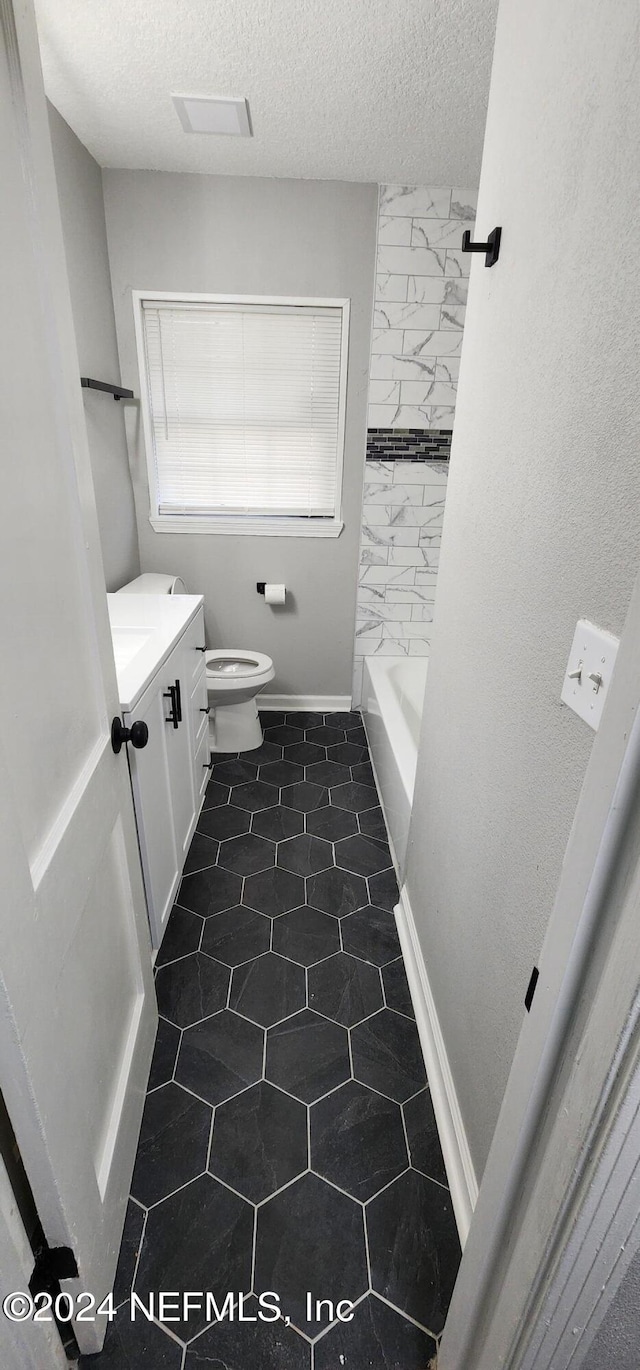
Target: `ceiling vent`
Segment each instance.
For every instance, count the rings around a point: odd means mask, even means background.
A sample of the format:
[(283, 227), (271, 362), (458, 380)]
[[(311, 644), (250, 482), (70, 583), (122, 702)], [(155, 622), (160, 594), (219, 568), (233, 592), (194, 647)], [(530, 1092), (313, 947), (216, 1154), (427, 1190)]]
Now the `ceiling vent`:
[(173, 95), (172, 97), (180, 122), (186, 132), (245, 137), (252, 137), (248, 105), (246, 98), (181, 96)]

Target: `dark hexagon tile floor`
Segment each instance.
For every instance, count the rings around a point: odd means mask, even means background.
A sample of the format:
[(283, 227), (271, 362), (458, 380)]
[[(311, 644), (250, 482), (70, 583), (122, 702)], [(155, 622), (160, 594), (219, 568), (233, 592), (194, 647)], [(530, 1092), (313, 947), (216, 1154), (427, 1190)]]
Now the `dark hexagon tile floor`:
[(131, 1366), (139, 1370), (181, 1370), (183, 1349), (174, 1339), (170, 1339), (158, 1325), (145, 1319), (131, 1320), (129, 1309), (126, 1304), (118, 1313), (114, 1322), (109, 1326), (104, 1349), (100, 1356), (81, 1356), (79, 1363), (81, 1370), (93, 1370), (94, 1366), (102, 1370), (128, 1370)]
[(264, 1032), (259, 1026), (228, 1010), (227, 1009), (183, 1032), (175, 1069), (175, 1080), (209, 1103), (218, 1104), (260, 1079), (262, 1073), (264, 1042)]
[(339, 953), (310, 968), (308, 978), (309, 1007), (348, 1028), (377, 1012), (383, 1005), (382, 992), (378, 970), (358, 959), (345, 953)]
[[(393, 911), (399, 893), (359, 712), (263, 714), (265, 741), (253, 752), (216, 758), (179, 892), (157, 960), (156, 983), (161, 1013), (116, 1281), (118, 1314), (99, 1357), (80, 1358), (84, 1370), (199, 1370), (207, 1366), (243, 1370), (426, 1370), (442, 1330), (461, 1252)], [(245, 1312), (257, 1314), (257, 1294), (274, 1289), (290, 1322), (207, 1321), (206, 1310), (192, 1312), (188, 1324), (130, 1323), (127, 1305), (132, 1286), (142, 1296), (153, 1290), (210, 1290), (222, 1305), (227, 1292), (252, 1294)], [(357, 1300), (353, 1319), (348, 1323), (307, 1322), (306, 1290), (320, 1298)]]
[(172, 910), (156, 962), (157, 967), (178, 959), (199, 949), (205, 923), (201, 916), (175, 905)]
[(306, 1103), (316, 1101), (350, 1077), (350, 1063), (347, 1031), (310, 1010), (306, 1009), (274, 1027), (267, 1032), (266, 1078)]
[(333, 867), (309, 878), (307, 882), (308, 902), (339, 919), (368, 903), (366, 881), (361, 877), (339, 868)]
[(264, 1080), (217, 1108), (209, 1164), (210, 1172), (251, 1201), (260, 1202), (306, 1170), (308, 1165), (308, 1132), (307, 1109), (303, 1104)]
[(308, 967), (340, 951), (340, 933), (337, 921), (328, 914), (305, 905), (287, 913), (275, 921), (273, 933), (273, 946), (275, 950), (292, 961)]
[(217, 866), (183, 878), (178, 895), (179, 901), (182, 906), (205, 917), (218, 913), (240, 902), (242, 886), (242, 877)]
[[(201, 829), (194, 834), (184, 868), (184, 874), (190, 874), (217, 864), (219, 844), (216, 838), (207, 835)], [(201, 820), (205, 819), (202, 813)]]
[(400, 1103), (410, 1098), (427, 1083), (418, 1033), (415, 1023), (389, 1009), (384, 1009), (356, 1026), (351, 1033), (351, 1044), (354, 1074), (356, 1079)]
[(400, 1107), (394, 1102), (351, 1080), (310, 1108), (311, 1168), (353, 1197), (362, 1201), (369, 1199), (407, 1169), (409, 1163)]
[(358, 820), (355, 814), (332, 806), (327, 806), (306, 815), (306, 831), (335, 843), (340, 839), (353, 835), (358, 832)]
[(342, 937), (345, 950), (377, 966), (383, 966), (396, 959), (402, 954), (393, 913), (369, 904), (342, 921)]
[(303, 834), (292, 838), (281, 843), (278, 853), (278, 862), (283, 868), (305, 877), (319, 872), (334, 865), (333, 843), (311, 835)]
[[(269, 951), (271, 936), (271, 920), (263, 915), (243, 906), (237, 906), (206, 920), (201, 945), (203, 951), (229, 967), (235, 967)], [(171, 922), (177, 910), (173, 910), (165, 939), (171, 929)]]
[(228, 968), (204, 953), (195, 952), (160, 968), (156, 977), (156, 990), (160, 1015), (179, 1027), (185, 1028), (217, 1012), (225, 1006), (229, 987), (230, 973)]
[(212, 1121), (212, 1109), (176, 1084), (169, 1083), (148, 1096), (144, 1112), (131, 1191), (134, 1198), (143, 1206), (151, 1206), (203, 1172), (206, 1166)]
[(428, 1087), (404, 1104), (403, 1111), (412, 1167), (447, 1187), (448, 1182), (430, 1091)]
[(306, 997), (304, 969), (290, 960), (270, 952), (234, 969), (229, 1001), (230, 1007), (243, 1016), (266, 1028), (300, 1011), (305, 1005)]
[(276, 867), (245, 879), (242, 903), (269, 916), (277, 916), (299, 905), (304, 902), (304, 879), (276, 865)]
[(381, 971), (386, 1002), (388, 1007), (407, 1016), (414, 1017), (412, 1002), (403, 958), (401, 957), (383, 966)]
[[(208, 1174), (204, 1174), (149, 1210), (135, 1281), (135, 1291), (146, 1301), (152, 1291), (210, 1291), (221, 1306), (228, 1291), (249, 1293), (251, 1288), (251, 1257), (254, 1223), (254, 1207)], [(185, 1320), (172, 1318), (171, 1330), (186, 1341), (196, 1335), (207, 1324), (206, 1310), (202, 1308), (191, 1312)]]
[(275, 865), (276, 844), (256, 834), (248, 833), (221, 842), (218, 862), (221, 867), (244, 876), (251, 875)]
[(176, 1059), (181, 1037), (181, 1031), (173, 1024), (160, 1017), (147, 1089), (148, 1093), (173, 1079)]
[(414, 1170), (409, 1170), (367, 1205), (366, 1218), (373, 1289), (401, 1310), (437, 1334), (442, 1332), (461, 1256), (450, 1196), (447, 1190)]
[(359, 834), (344, 839), (336, 844), (336, 864), (343, 869), (366, 877), (376, 874), (390, 867), (391, 863), (390, 851), (363, 834)]
[[(245, 1322), (224, 1322), (207, 1329), (191, 1343), (187, 1351), (184, 1370), (249, 1370), (310, 1370), (311, 1358), (311, 1347), (293, 1328), (285, 1326), (282, 1320), (275, 1322), (257, 1321), (260, 1307), (254, 1296), (244, 1302)], [(257, 1318), (253, 1324), (250, 1318)]]
[(230, 804), (225, 803), (201, 812), (198, 822), (197, 832), (219, 842), (233, 838), (249, 831), (251, 817), (248, 812)]
[(368, 1279), (362, 1207), (350, 1198), (334, 1189), (313, 1173), (308, 1173), (265, 1203), (258, 1211), (256, 1232), (255, 1281), (256, 1289), (277, 1291), (295, 1326), (313, 1337), (322, 1327), (307, 1319), (307, 1292), (311, 1291), (316, 1298), (329, 1299), (335, 1303), (344, 1299), (355, 1301), (367, 1290)]
[(337, 1323), (318, 1343), (314, 1351), (314, 1370), (370, 1370), (426, 1370), (435, 1355), (437, 1345), (433, 1339), (374, 1295), (370, 1294), (358, 1304), (351, 1322), (342, 1324)]
[(304, 815), (280, 805), (254, 813), (251, 822), (251, 828), (253, 832), (277, 842), (296, 836), (304, 832)]

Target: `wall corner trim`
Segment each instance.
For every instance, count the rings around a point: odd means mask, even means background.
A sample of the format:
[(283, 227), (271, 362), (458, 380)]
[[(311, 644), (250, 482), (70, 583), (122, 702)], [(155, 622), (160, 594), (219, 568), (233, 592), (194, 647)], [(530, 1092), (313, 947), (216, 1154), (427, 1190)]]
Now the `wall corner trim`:
[(401, 889), (400, 900), (394, 911), (434, 1108), (461, 1245), (464, 1249), (478, 1194), (478, 1185), (444, 1040), (406, 886)]

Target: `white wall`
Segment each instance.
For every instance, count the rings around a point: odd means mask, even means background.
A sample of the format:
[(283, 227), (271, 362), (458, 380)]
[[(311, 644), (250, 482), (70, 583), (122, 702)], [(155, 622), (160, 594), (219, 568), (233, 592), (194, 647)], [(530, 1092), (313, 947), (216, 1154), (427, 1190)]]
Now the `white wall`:
[[(49, 119), (76, 339), (82, 375), (119, 384), (120, 375), (108, 257), (100, 167), (53, 106), (49, 104)], [(107, 590), (114, 590), (140, 572), (135, 511), (124, 424), (124, 406), (103, 393), (82, 391)]]
[[(141, 432), (130, 431), (142, 569), (180, 573), (191, 590), (204, 593), (208, 644), (253, 648), (272, 655), (276, 669), (274, 693), (350, 695), (366, 427), (366, 409), (375, 253), (377, 189), (374, 185), (115, 171), (104, 171), (105, 203), (120, 357), (124, 382), (139, 391), (131, 299), (131, 289), (351, 298), (351, 310), (343, 505), (344, 530), (338, 540), (156, 533), (150, 528), (146, 471)], [(271, 611), (255, 590), (257, 580), (285, 582), (290, 592), (286, 609)]]
[(640, 274), (632, 268), (638, 253), (638, 8), (635, 0), (604, 8), (594, 0), (501, 0), (476, 232), (503, 225), (501, 259), (490, 271), (473, 259), (438, 583), (438, 592), (408, 862), (408, 888), (477, 1172), (483, 1169), (524, 1012), (522, 999), (541, 944), (593, 735), (558, 698), (576, 619), (584, 615), (617, 634), (622, 629), (640, 549)]

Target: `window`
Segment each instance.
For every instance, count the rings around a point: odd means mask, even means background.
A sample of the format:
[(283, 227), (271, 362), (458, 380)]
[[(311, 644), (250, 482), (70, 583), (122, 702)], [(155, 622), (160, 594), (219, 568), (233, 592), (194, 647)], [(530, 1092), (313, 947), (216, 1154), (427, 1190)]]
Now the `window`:
[(134, 294), (141, 377), (144, 429), (149, 472), (151, 523), (157, 531), (290, 533), (295, 535), (337, 536), (341, 530), (340, 513), (349, 306), (346, 300), (288, 300)]

